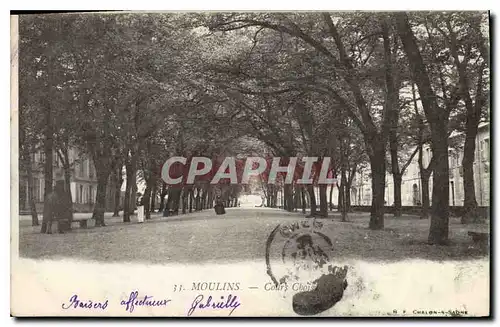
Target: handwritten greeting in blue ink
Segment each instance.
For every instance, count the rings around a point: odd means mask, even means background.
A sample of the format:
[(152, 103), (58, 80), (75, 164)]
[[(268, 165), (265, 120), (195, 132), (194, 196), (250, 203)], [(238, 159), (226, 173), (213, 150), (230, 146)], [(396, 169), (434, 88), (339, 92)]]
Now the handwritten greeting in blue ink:
[(163, 299), (157, 300), (153, 299), (153, 296), (146, 295), (139, 297), (138, 291), (132, 291), (127, 301), (123, 300), (119, 303), (123, 306), (125, 306), (125, 310), (131, 313), (134, 311), (135, 307), (145, 306), (150, 307), (162, 307), (167, 306), (167, 304), (172, 301), (169, 299)]
[(90, 309), (99, 309), (104, 310), (108, 307), (108, 302), (107, 298), (104, 302), (97, 302), (90, 300), (83, 301), (78, 298), (78, 295), (75, 294), (70, 297), (69, 302), (68, 304), (63, 303), (62, 306), (63, 309), (69, 309), (72, 307), (76, 309), (77, 308)]
[(226, 300), (223, 295), (220, 298), (221, 301), (217, 301), (213, 299), (211, 295), (204, 301), (204, 295), (199, 294), (192, 303), (190, 308), (187, 313), (187, 316), (191, 316), (195, 311), (197, 309), (228, 309), (233, 308), (229, 313), (229, 317), (233, 312), (233, 311), (242, 304), (237, 300), (237, 296), (229, 295)]

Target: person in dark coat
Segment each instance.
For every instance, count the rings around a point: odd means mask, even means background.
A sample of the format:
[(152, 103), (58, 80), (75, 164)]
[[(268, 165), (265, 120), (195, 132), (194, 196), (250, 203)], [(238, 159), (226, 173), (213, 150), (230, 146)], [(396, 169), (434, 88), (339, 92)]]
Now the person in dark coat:
[(54, 220), (57, 221), (58, 231), (60, 233), (70, 229), (72, 217), (71, 202), (70, 202), (64, 189), (64, 181), (57, 181), (53, 191), (46, 197), (43, 212), (43, 217), (41, 229), (41, 233), (52, 234), (52, 224)]
[(225, 209), (223, 203), (223, 202), (220, 196), (217, 196), (215, 201), (215, 205), (214, 208), (217, 215), (225, 214)]

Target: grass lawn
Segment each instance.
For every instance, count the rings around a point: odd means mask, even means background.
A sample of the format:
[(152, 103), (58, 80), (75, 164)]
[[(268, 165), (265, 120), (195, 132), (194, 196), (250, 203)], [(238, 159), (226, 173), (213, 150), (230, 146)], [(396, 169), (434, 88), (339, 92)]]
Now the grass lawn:
[[(159, 264), (178, 263), (222, 262), (235, 262), (244, 260), (259, 261), (264, 259), (266, 239), (277, 224), (305, 219), (301, 213), (288, 213), (278, 209), (260, 208), (228, 208), (226, 215), (218, 216), (211, 210), (164, 218), (159, 214), (154, 214), (151, 220), (141, 224), (135, 222), (129, 223), (122, 223), (119, 218), (106, 218), (107, 227), (80, 229), (77, 224), (70, 233), (48, 235), (39, 233), (40, 227), (31, 227), (28, 221), (21, 221), (19, 233), (20, 240), (19, 249), (20, 256), (38, 259), (57, 259), (68, 258), (110, 262), (139, 262)], [(490, 226), (481, 226), (461, 225), (458, 218), (452, 218), (450, 222), (450, 244), (446, 246), (433, 246), (426, 244), (429, 226), (429, 220), (422, 220), (415, 216), (405, 215), (397, 220), (386, 214), (384, 230), (374, 231), (368, 230), (369, 213), (350, 213), (348, 222), (340, 222), (340, 216), (333, 212), (328, 219), (321, 219), (324, 223), (323, 231), (329, 236), (333, 243), (335, 256), (339, 259), (360, 259), (368, 261), (396, 261), (419, 258), (437, 261), (448, 260), (466, 260), (489, 256), (473, 244), (466, 232), (471, 229), (488, 229)]]

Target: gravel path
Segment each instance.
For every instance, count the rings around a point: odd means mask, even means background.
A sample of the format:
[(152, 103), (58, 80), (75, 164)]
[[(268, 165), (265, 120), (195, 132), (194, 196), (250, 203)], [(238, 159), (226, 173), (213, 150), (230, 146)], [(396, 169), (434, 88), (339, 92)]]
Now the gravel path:
[[(152, 219), (142, 224), (137, 223), (134, 215), (131, 223), (123, 223), (120, 216), (112, 218), (107, 214), (107, 227), (81, 229), (75, 224), (72, 232), (64, 234), (39, 234), (39, 227), (31, 227), (26, 220), (20, 219), (20, 256), (38, 259), (50, 259), (69, 258), (110, 262), (184, 263), (256, 261), (264, 260), (266, 239), (270, 233), (279, 223), (305, 220), (301, 213), (288, 213), (282, 210), (266, 208), (227, 208), (227, 215), (217, 216), (212, 209), (179, 216), (165, 217), (158, 213), (152, 215)], [(418, 258), (434, 260), (463, 260), (487, 256), (474, 246), (466, 234), (469, 227), (460, 225), (458, 219), (452, 219), (450, 225), (450, 234), (451, 244), (447, 246), (432, 246), (425, 243), (430, 222), (411, 216), (405, 216), (397, 220), (391, 217), (386, 217), (386, 228), (381, 231), (372, 231), (367, 228), (369, 215), (362, 212), (349, 215), (349, 222), (341, 223), (338, 215), (334, 212), (329, 219), (320, 219), (324, 224), (323, 231), (332, 241), (336, 257), (344, 259), (361, 259), (369, 261), (397, 261), (412, 258)]]

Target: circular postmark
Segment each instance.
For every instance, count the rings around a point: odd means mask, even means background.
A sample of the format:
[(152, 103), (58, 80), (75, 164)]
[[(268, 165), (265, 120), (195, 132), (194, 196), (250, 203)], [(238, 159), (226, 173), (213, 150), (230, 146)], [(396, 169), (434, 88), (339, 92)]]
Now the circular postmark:
[(266, 243), (266, 260), (267, 272), (275, 288), (284, 291), (297, 291), (309, 289), (313, 287), (313, 282), (326, 272), (325, 267), (330, 261), (333, 254), (333, 248), (331, 239), (321, 231), (324, 224), (316, 219), (299, 221), (285, 224), (279, 224), (270, 234)]
[(332, 265), (332, 259), (334, 255), (334, 249), (331, 239), (322, 231), (323, 223), (313, 219), (284, 224), (280, 224), (273, 229), (266, 242), (266, 266), (271, 282), (264, 286), (266, 291), (279, 291), (284, 298), (293, 295), (293, 308), (296, 313), (303, 315), (309, 315), (316, 314), (328, 309), (341, 299), (347, 284), (346, 279), (347, 267), (340, 268)]

